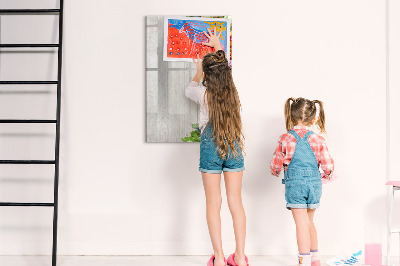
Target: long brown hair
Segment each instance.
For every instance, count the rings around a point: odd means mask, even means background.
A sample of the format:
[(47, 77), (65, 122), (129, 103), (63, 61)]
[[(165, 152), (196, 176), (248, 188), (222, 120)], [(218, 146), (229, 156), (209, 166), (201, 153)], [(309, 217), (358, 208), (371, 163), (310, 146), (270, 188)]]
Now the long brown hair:
[(310, 123), (315, 118), (317, 110), (316, 105), (317, 103), (320, 107), (318, 119), (316, 123), (322, 133), (326, 132), (325, 127), (325, 117), (323, 105), (322, 101), (316, 100), (312, 101), (301, 97), (299, 98), (290, 98), (286, 100), (285, 107), (285, 116), (286, 128), (288, 131), (292, 130), (295, 125), (299, 122), (306, 123), (304, 124)]
[(233, 80), (231, 71), (224, 50), (218, 50), (217, 52), (208, 54), (203, 57), (202, 65), (204, 74), (203, 80), (203, 84), (206, 88), (206, 97), (209, 113), (209, 122), (213, 132), (214, 141), (218, 149), (219, 155), (223, 158), (229, 155), (229, 147), (233, 156), (236, 158), (243, 149), (244, 138), (242, 132), (242, 127), (240, 111), (241, 106), (238, 94)]

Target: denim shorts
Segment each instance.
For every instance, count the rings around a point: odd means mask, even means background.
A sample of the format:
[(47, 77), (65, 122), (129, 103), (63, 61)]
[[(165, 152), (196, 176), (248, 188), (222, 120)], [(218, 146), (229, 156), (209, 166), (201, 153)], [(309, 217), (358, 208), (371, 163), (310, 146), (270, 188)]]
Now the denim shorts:
[(200, 152), (200, 160), (199, 171), (207, 173), (213, 173), (218, 174), (223, 171), (230, 172), (237, 172), (241, 171), (245, 169), (244, 164), (244, 159), (241, 150), (238, 151), (239, 155), (235, 157), (231, 154), (231, 150), (229, 148), (228, 154), (223, 160), (219, 154), (216, 146), (214, 142), (210, 127), (208, 125), (203, 131), (201, 135)]
[(292, 208), (310, 209), (314, 209), (319, 207), (322, 190), (322, 184), (321, 179), (307, 179), (307, 177), (303, 177), (303, 178), (288, 180), (285, 181), (285, 198), (287, 203), (286, 206), (289, 210)]

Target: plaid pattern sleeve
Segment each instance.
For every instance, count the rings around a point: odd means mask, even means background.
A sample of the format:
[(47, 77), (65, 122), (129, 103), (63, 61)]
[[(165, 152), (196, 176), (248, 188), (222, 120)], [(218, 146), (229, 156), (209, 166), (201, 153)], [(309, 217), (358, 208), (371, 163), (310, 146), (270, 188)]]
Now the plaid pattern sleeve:
[(322, 172), (322, 178), (330, 179), (333, 173), (334, 167), (334, 161), (330, 155), (324, 138), (322, 136), (315, 134), (314, 134), (310, 136), (309, 141), (311, 147), (317, 159), (319, 167), (321, 168)]
[(272, 175), (277, 176), (281, 173), (282, 167), (286, 167), (289, 164), (294, 152), (296, 143), (296, 140), (291, 134), (287, 133), (282, 135), (281, 135), (278, 141), (278, 146), (275, 151), (272, 158), (270, 165), (270, 170)]
[(275, 176), (279, 176), (283, 164), (283, 160), (285, 156), (282, 145), (282, 136), (281, 136), (278, 141), (278, 147), (276, 148), (271, 161), (270, 164), (270, 170), (271, 174)]
[(323, 172), (322, 178), (330, 179), (332, 176), (334, 169), (334, 161), (329, 152), (325, 140), (322, 136), (318, 136), (319, 140), (320, 138), (319, 145), (319, 151), (318, 162)]

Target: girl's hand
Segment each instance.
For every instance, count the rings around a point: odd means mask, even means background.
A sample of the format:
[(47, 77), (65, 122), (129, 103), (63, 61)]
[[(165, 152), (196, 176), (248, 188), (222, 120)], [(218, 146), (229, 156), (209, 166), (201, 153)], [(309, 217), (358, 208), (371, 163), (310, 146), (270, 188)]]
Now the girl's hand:
[(194, 64), (195, 63), (197, 70), (198, 73), (202, 73), (203, 72), (202, 67), (202, 61), (199, 57), (199, 55), (197, 55), (197, 62), (196, 59), (193, 59)]
[(204, 43), (204, 42), (201, 44), (212, 47), (217, 51), (219, 50), (223, 50), (221, 45), (220, 42), (220, 36), (222, 32), (222, 30), (218, 33), (217, 29), (215, 28), (213, 31), (213, 32), (209, 29), (207, 29), (208, 33), (207, 35), (207, 32), (202, 32), (208, 37), (209, 41), (208, 43)]
[(197, 55), (197, 62), (196, 59), (193, 59), (194, 64), (195, 63), (197, 70), (197, 71), (193, 79), (193, 81), (198, 82), (196, 83), (200, 83), (200, 81), (203, 75), (202, 62), (202, 61), (199, 57), (199, 55)]

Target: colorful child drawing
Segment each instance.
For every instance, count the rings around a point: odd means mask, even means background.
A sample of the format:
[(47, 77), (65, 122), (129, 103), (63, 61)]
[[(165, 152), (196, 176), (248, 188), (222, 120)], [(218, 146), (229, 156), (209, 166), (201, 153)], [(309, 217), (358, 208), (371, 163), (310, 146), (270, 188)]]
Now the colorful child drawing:
[(163, 57), (164, 61), (191, 61), (199, 55), (201, 59), (206, 54), (215, 50), (202, 44), (204, 42), (208, 42), (208, 39), (204, 33), (207, 29), (216, 30), (221, 33), (220, 41), (223, 48), (228, 56), (230, 55), (231, 44), (230, 21), (226, 19), (214, 18), (198, 18), (186, 17), (182, 18), (172, 17), (165, 17), (164, 46), (164, 55)]

